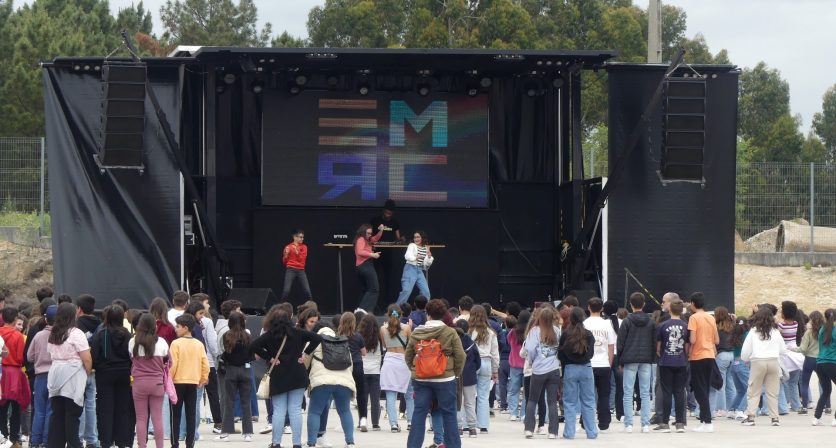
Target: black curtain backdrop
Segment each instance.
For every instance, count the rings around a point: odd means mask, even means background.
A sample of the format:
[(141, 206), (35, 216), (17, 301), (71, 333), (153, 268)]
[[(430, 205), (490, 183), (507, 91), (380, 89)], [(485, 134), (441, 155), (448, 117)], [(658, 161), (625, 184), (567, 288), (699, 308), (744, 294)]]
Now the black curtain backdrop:
[[(629, 269), (660, 301), (664, 292), (673, 291), (686, 296), (696, 291), (704, 292), (709, 307), (722, 306), (734, 309), (734, 217), (737, 92), (738, 73), (726, 69), (707, 79), (707, 91), (704, 163), (705, 184), (681, 183), (662, 184), (656, 172), (659, 168), (662, 139), (662, 115), (660, 107), (652, 117), (650, 125), (641, 125), (646, 130), (630, 157), (618, 185), (609, 198), (608, 208), (608, 289), (609, 298), (623, 302), (625, 294), (625, 268)], [(636, 66), (614, 66), (609, 69), (610, 167), (625, 148), (629, 136), (663, 76), (664, 67)], [(632, 279), (626, 292), (643, 291)]]
[[(304, 227), (311, 247), (311, 275), (315, 279), (314, 294), (329, 304), (337, 303), (336, 253), (320, 246), (335, 232), (318, 232), (324, 212), (314, 204), (309, 207), (261, 207), (261, 129), (262, 97), (250, 88), (260, 75), (240, 72), (231, 85), (219, 80), (220, 89), (216, 89), (217, 195), (217, 226), (219, 239), (232, 262), (235, 287), (272, 287), (280, 296), (283, 268), (277, 255), (293, 227)], [(504, 79), (495, 78), (491, 87), (482, 93), (489, 95), (490, 132), (489, 136), (490, 164), (490, 211), (501, 211), (507, 201), (496, 201), (495, 192), (498, 184), (529, 183), (553, 184), (557, 181), (558, 137), (560, 91), (547, 82), (536, 97), (527, 96), (524, 76)], [(498, 267), (504, 254), (498, 239), (504, 233), (495, 214), (461, 210), (461, 216), (480, 217), (469, 224), (457, 224), (453, 214), (436, 209), (401, 208), (398, 215), (406, 232), (422, 227), (429, 231), (433, 240), (451, 243), (451, 249), (438, 254), (444, 260), (432, 271), (433, 293), (439, 291), (456, 300), (463, 294), (475, 294), (481, 300), (498, 302)], [(340, 229), (340, 233), (352, 233), (360, 223), (377, 214), (379, 210), (335, 208), (327, 215), (328, 225)], [(537, 196), (521, 195), (514, 201), (512, 214), (528, 208), (538, 216), (553, 216), (557, 201), (541, 201)], [(556, 251), (550, 235), (546, 238), (533, 238), (547, 243), (523, 249), (539, 251), (546, 261), (540, 268), (550, 271), (537, 273), (553, 277), (560, 269), (547, 254)], [(356, 281), (348, 255), (344, 255), (344, 281), (346, 306), (355, 304)], [(480, 257), (468, 259), (474, 271), (466, 275), (459, 274), (458, 250), (478, 246)], [(523, 241), (530, 239), (531, 228), (516, 229), (511, 226), (512, 238)], [(399, 78), (379, 76), (375, 85), (398, 88)], [(397, 282), (400, 277), (402, 252), (396, 258)], [(464, 88), (453, 84), (442, 84), (438, 90)], [(552, 288), (550, 279), (548, 286), (538, 286), (545, 296)], [(508, 298), (504, 300), (530, 300), (525, 294)], [(307, 85), (316, 84), (318, 78), (314, 76)], [(492, 236), (486, 240), (481, 232), (489, 232)], [(277, 88), (285, 88), (281, 81)]]
[[(108, 170), (102, 174), (93, 159), (99, 140), (102, 88), (99, 74), (74, 72), (70, 66), (47, 66), (43, 72), (50, 192), (55, 287), (56, 293), (74, 296), (85, 292), (95, 295), (99, 308), (116, 298), (125, 299), (132, 307), (145, 308), (155, 296), (169, 297), (179, 286), (181, 259), (180, 176), (150, 102), (146, 100), (145, 110), (144, 155), (145, 172), (141, 175), (135, 170)], [(178, 67), (148, 67), (148, 75), (175, 134), (179, 134), (180, 100), (180, 72)]]

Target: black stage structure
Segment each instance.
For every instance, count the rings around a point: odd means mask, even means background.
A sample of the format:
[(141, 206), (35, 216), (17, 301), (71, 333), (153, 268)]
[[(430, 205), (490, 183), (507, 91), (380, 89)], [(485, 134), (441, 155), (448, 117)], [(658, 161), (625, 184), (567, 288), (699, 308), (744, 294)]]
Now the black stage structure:
[[(143, 309), (155, 296), (170, 297), (174, 290), (205, 291), (219, 300), (235, 296), (246, 297), (252, 308), (264, 308), (274, 301), (265, 290), (281, 293), (284, 274), (280, 253), (294, 228), (304, 228), (309, 249), (307, 273), (323, 313), (340, 312), (340, 290), (344, 293), (343, 309), (353, 309), (360, 297), (352, 250), (324, 246), (351, 240), (358, 226), (378, 214), (387, 197), (398, 201), (396, 216), (405, 235), (422, 228), (439, 247), (429, 277), (433, 296), (456, 300), (464, 294), (499, 305), (512, 300), (528, 303), (559, 298), (570, 292), (624, 299), (624, 268), (630, 269), (656, 298), (666, 291), (704, 291), (712, 304), (732, 305), (734, 189), (737, 70), (731, 66), (677, 67), (670, 76), (705, 75), (706, 95), (704, 162), (699, 182), (671, 183), (658, 172), (665, 147), (662, 102), (653, 95), (666, 73), (666, 66), (610, 64), (611, 51), (290, 49), (198, 47), (177, 52), (171, 57), (141, 59), (147, 81), (139, 130), (133, 130), (142, 163), (114, 166), (110, 132), (119, 133), (115, 96), (114, 66), (139, 64), (127, 58), (59, 58), (43, 64), (56, 291), (69, 294), (92, 293), (106, 302), (118, 296)], [(599, 220), (595, 201), (602, 195), (602, 179), (583, 180), (581, 104), (585, 77), (603, 69), (609, 72), (611, 166), (624, 153), (623, 172), (608, 197), (607, 220)], [(380, 304), (393, 301), (398, 293), (403, 249), (391, 249), (387, 294)], [(293, 290), (290, 302), (302, 303), (301, 291)], [(634, 130), (642, 137), (629, 149)], [(640, 119), (649, 103), (654, 113)]]

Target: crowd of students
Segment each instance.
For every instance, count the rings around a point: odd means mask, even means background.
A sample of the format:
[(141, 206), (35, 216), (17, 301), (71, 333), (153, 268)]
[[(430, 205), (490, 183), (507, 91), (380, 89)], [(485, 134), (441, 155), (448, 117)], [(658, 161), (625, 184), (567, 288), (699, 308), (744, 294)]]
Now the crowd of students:
[[(792, 411), (805, 414), (814, 406), (812, 425), (822, 426), (836, 374), (836, 310), (805, 314), (792, 302), (757, 305), (750, 316), (734, 316), (721, 306), (707, 313), (704, 296), (697, 292), (685, 301), (669, 292), (653, 313), (640, 292), (629, 296), (630, 313), (615, 302), (592, 298), (583, 309), (574, 296), (526, 310), (512, 301), (501, 312), (464, 295), (453, 308), (446, 300), (417, 296), (413, 302), (389, 305), (383, 322), (361, 310), (339, 314), (324, 323), (313, 300), (295, 308), (285, 301), (268, 309), (258, 336), (249, 334), (238, 300), (223, 301), (220, 315), (213, 313), (208, 295), (176, 292), (170, 301), (155, 297), (147, 312), (132, 309), (121, 299), (104, 306), (99, 320), (96, 299), (89, 295), (54, 298), (46, 287), (38, 293), (39, 307), (0, 305), (4, 325), (0, 329), (0, 351), (3, 355), (0, 383), (0, 425), (5, 447), (27, 441), (34, 447), (146, 447), (152, 434), (157, 448), (195, 445), (203, 395), (208, 401), (215, 440), (252, 442), (258, 413), (253, 363), (270, 364), (267, 425), (259, 431), (271, 435), (271, 448), (279, 448), (283, 434), (289, 434), (294, 447), (332, 447), (326, 437), (329, 408), (334, 404), (347, 448), (355, 446), (355, 432), (380, 431), (382, 394), (390, 432), (408, 431), (407, 447), (422, 448), (429, 420), (433, 440), (430, 447), (461, 447), (461, 438), (488, 434), (492, 417), (506, 415), (511, 422), (521, 423), (521, 436), (574, 439), (579, 425), (589, 440), (610, 429), (614, 414), (622, 433), (634, 433), (634, 407), (640, 413), (637, 432), (684, 432), (690, 415), (698, 420), (692, 431), (713, 432), (716, 418), (739, 419), (744, 426), (756, 425), (758, 415), (769, 415), (771, 425), (780, 425), (779, 416)], [(820, 380), (820, 393), (812, 395), (808, 384), (814, 371)], [(241, 421), (241, 436), (234, 436), (237, 419)]]

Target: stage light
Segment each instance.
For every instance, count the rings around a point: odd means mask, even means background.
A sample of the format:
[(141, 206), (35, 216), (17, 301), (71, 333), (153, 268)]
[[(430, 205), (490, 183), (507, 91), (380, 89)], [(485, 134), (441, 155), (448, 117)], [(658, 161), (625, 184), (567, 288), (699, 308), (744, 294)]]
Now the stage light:
[(562, 87), (564, 83), (564, 81), (562, 78), (558, 77), (556, 78), (554, 78), (552, 82), (553, 86), (558, 89)]
[(74, 67), (73, 67), (75, 71), (80, 71), (81, 67), (80, 65), (74, 65)]
[(363, 83), (359, 85), (358, 90), (359, 94), (365, 96), (369, 94), (370, 90), (370, 88), (368, 84)]
[(235, 83), (236, 79), (236, 75), (231, 73), (226, 73), (228, 74), (224, 75), (223, 79), (226, 84), (231, 84)]
[(101, 70), (101, 67), (97, 65), (95, 66), (94, 67), (94, 71), (98, 71), (97, 72)]
[(290, 87), (289, 91), (292, 95), (296, 95), (300, 93), (301, 92), (301, 88), (298, 86), (295, 85)]
[(85, 71), (91, 70), (89, 69), (91, 68), (90, 65), (85, 65), (84, 68)]
[(533, 97), (537, 95), (537, 90), (532, 87), (531, 87), (526, 90), (528, 97)]
[(419, 95), (423, 96), (427, 96), (430, 92), (431, 88), (427, 85), (421, 85), (418, 87), (418, 91)]
[(264, 87), (263, 82), (259, 80), (255, 80), (251, 85), (251, 89), (253, 93), (258, 94), (262, 92)]
[(478, 89), (474, 88), (470, 88), (467, 92), (468, 96), (473, 97), (477, 96), (478, 92)]
[(300, 74), (295, 77), (295, 81), (298, 86), (303, 86), (307, 83), (307, 79), (308, 80), (306, 76)]
[(492, 84), (492, 79), (488, 77), (482, 77), (480, 81), (480, 86), (483, 88), (489, 88)]

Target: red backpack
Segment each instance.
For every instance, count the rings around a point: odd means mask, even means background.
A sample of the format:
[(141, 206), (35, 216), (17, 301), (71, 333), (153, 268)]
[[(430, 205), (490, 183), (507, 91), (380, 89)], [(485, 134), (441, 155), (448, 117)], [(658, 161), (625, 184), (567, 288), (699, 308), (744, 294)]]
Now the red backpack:
[(440, 342), (436, 339), (429, 339), (416, 342), (415, 347), (416, 354), (414, 362), (416, 378), (421, 379), (435, 378), (443, 375), (447, 367), (448, 357), (442, 350)]

